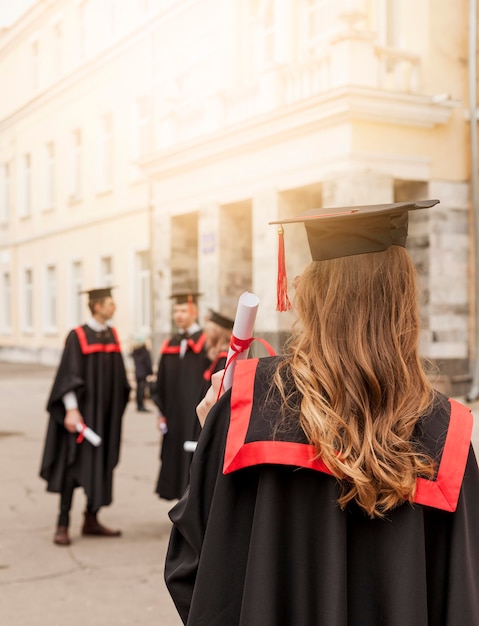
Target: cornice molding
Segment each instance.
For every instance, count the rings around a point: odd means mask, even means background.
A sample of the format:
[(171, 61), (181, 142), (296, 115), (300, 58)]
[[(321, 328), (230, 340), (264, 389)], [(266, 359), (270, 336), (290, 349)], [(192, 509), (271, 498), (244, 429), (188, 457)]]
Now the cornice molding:
[(140, 159), (139, 166), (150, 176), (159, 179), (206, 162), (212, 162), (219, 159), (263, 146), (277, 143), (289, 137), (304, 134), (312, 129), (356, 121), (365, 121), (400, 126), (430, 128), (449, 123), (453, 109), (462, 106), (461, 102), (450, 100), (436, 104), (431, 96), (406, 94), (353, 86), (348, 86), (335, 89), (322, 94), (273, 111), (267, 114), (261, 114), (233, 126), (223, 128), (216, 133), (196, 137), (193, 141), (155, 152)]
[(101, 225), (110, 224), (114, 224), (132, 216), (148, 216), (151, 210), (151, 206), (147, 205), (142, 205), (134, 208), (128, 207), (113, 214), (111, 214), (93, 217), (89, 214), (80, 216), (75, 219), (70, 219), (57, 224), (47, 230), (41, 230), (41, 226), (37, 231), (27, 235), (22, 234), (18, 235), (20, 229), (13, 227), (14, 233), (3, 242), (0, 235), (0, 265), (2, 261), (2, 255), (21, 245), (24, 245), (65, 235), (69, 233), (81, 230), (87, 230)]

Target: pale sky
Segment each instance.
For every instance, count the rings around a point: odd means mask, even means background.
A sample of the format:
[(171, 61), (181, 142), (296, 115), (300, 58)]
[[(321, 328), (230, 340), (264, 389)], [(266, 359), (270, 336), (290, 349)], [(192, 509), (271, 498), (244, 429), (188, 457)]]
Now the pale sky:
[(0, 0), (0, 27), (7, 26), (16, 20), (29, 6), (35, 2), (35, 0)]

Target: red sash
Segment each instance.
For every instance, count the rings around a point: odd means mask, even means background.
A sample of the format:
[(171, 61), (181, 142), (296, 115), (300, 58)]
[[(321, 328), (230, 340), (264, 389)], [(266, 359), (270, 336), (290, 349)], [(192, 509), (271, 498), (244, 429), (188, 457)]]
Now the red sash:
[[(187, 345), (195, 354), (199, 354), (202, 350), (205, 344), (206, 340), (206, 336), (203, 332), (195, 342), (192, 338), (188, 338)], [(180, 354), (180, 345), (169, 345), (171, 339), (166, 339), (162, 345), (160, 352), (161, 355), (166, 354)]]
[(102, 352), (111, 353), (121, 351), (118, 335), (116, 329), (112, 327), (110, 327), (113, 337), (113, 342), (104, 344), (102, 343), (97, 343), (89, 344), (88, 341), (85, 330), (82, 326), (81, 326), (74, 329), (79, 341), (82, 353), (86, 355), (89, 354)]

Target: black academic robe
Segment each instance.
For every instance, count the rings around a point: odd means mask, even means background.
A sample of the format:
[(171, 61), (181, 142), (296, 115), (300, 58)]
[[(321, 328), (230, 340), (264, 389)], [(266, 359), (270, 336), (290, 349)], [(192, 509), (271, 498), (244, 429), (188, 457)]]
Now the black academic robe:
[(159, 497), (169, 500), (181, 498), (189, 481), (189, 469), (193, 453), (184, 450), (184, 441), (196, 441), (200, 431), (199, 423), (196, 414), (196, 407), (205, 393), (205, 382), (202, 376), (210, 364), (204, 348), (206, 339), (205, 334), (200, 330), (188, 337), (187, 351), (180, 359), (180, 346), (183, 335), (177, 334), (164, 343), (160, 351), (155, 399), (163, 416), (167, 419), (168, 431), (163, 437), (160, 455), (161, 465), (155, 491)]
[[(84, 488), (90, 506), (95, 510), (111, 503), (113, 471), (119, 460), (122, 418), (129, 396), (130, 391), (117, 334), (114, 327), (98, 333), (86, 324), (69, 332), (47, 405), (49, 418), (40, 474), (47, 482), (47, 491), (61, 492), (67, 467), (72, 471), (79, 485)], [(65, 408), (61, 398), (69, 391), (75, 392), (79, 409), (86, 425), (96, 432), (102, 439), (100, 447), (94, 447), (87, 441), (77, 442), (78, 435), (68, 432), (64, 427)]]
[(280, 399), (267, 394), (277, 360), (268, 358), (242, 361), (237, 364), (233, 386), (209, 412), (192, 464), (189, 490), (170, 512), (173, 527), (165, 567), (166, 583), (183, 622), (191, 626), (455, 626), (479, 624), (479, 472), (470, 442), (472, 419), (469, 409), (438, 394), (432, 412), (419, 421), (415, 435), (418, 442), (439, 462), (435, 480), (418, 479), (416, 504), (405, 503), (387, 514), (386, 519), (369, 519), (355, 505), (342, 512), (338, 505), (338, 482), (315, 455), (299, 427), (273, 429), (278, 420)]

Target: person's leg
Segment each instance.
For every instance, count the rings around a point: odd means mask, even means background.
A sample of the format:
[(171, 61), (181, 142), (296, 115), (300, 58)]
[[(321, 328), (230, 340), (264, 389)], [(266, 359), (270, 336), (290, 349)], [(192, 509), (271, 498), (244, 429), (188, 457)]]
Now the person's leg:
[(146, 379), (137, 379), (137, 410), (141, 412), (148, 412), (148, 409), (146, 409), (144, 402), (147, 383)]
[(58, 519), (56, 532), (54, 536), (54, 543), (58, 545), (70, 545), (71, 541), (68, 532), (70, 520), (70, 512), (72, 504), (74, 490), (78, 485), (71, 471), (67, 470), (65, 474), (63, 487), (60, 497), (60, 510)]
[(142, 379), (136, 378), (136, 395), (137, 411), (141, 411), (143, 407), (143, 396)]
[(90, 535), (108, 537), (118, 537), (122, 534), (120, 530), (114, 530), (104, 526), (98, 521), (97, 516), (99, 509), (94, 509), (89, 502), (85, 513), (85, 518), (82, 530), (82, 535)]

